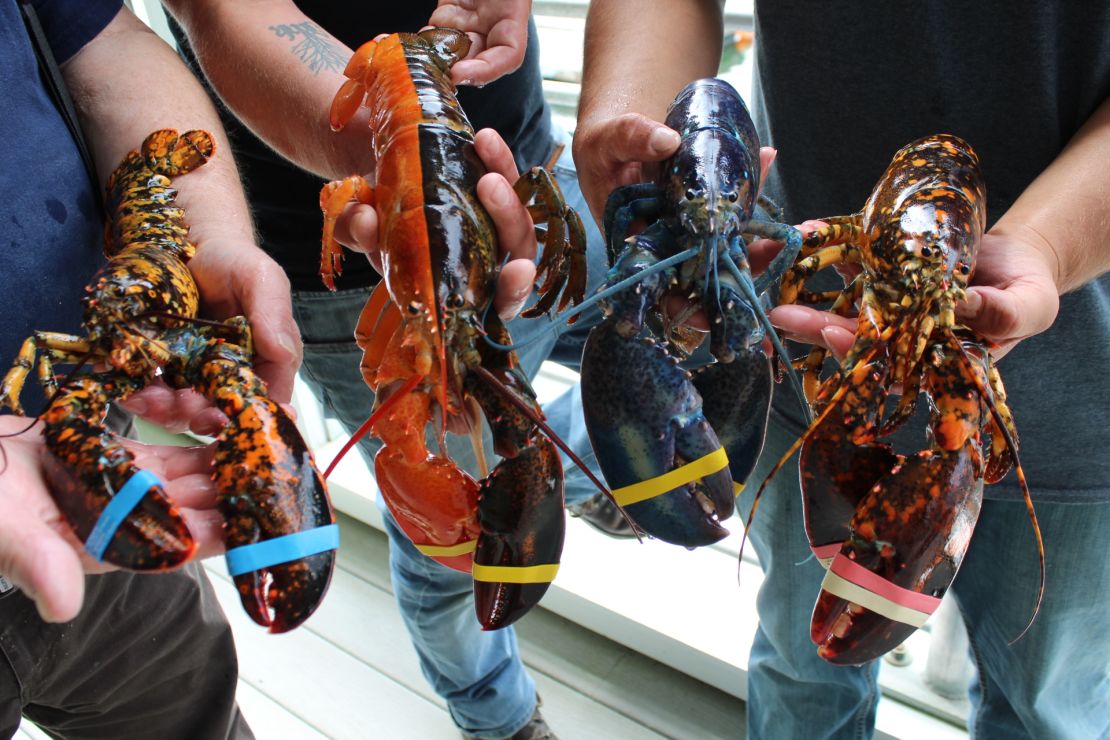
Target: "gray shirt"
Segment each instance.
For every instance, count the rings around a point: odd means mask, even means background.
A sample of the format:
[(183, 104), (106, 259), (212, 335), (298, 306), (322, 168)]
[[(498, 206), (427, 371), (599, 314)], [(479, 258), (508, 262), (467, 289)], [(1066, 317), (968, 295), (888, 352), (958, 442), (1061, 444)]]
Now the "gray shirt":
[[(992, 2), (957, 0), (881, 3), (856, 0), (834, 3), (779, 0), (756, 3), (756, 74), (752, 108), (764, 142), (780, 149), (765, 190), (785, 208), (786, 222), (857, 212), (896, 150), (920, 136), (949, 132), (965, 138), (980, 154), (988, 193), (988, 229), (1052, 160), (1110, 92), (1110, 4), (1094, 0)], [(1076, 502), (1110, 501), (1110, 274), (1062, 297), (1059, 316), (1051, 329), (1022, 343), (998, 363), (1021, 438), (1020, 455), (1036, 500)], [(799, 434), (803, 428), (794, 395), (779, 385), (772, 416)], [(986, 491), (988, 497), (1011, 498), (1020, 494), (1014, 474)], [(925, 441), (917, 422), (908, 439), (919, 450)]]

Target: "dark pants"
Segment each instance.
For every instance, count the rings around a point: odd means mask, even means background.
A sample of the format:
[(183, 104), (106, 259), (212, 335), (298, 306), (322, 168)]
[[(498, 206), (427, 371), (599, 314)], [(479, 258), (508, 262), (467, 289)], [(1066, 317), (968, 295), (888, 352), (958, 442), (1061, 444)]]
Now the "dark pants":
[(254, 737), (234, 702), (238, 670), (232, 633), (209, 581), (198, 565), (191, 564), (181, 571), (169, 574), (143, 575), (121, 572), (87, 577), (84, 605), (77, 619), (65, 624), (43, 623), (32, 601), (17, 591), (0, 600), (0, 737), (12, 737), (23, 715), (52, 735), (67, 738), (175, 738), (206, 739)]

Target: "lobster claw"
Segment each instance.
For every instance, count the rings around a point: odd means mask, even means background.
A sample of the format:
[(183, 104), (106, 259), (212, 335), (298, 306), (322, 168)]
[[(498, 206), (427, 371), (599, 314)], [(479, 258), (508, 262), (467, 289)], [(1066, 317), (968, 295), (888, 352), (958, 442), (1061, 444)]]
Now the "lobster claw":
[(540, 601), (556, 574), (561, 554), (565, 530), (563, 507), (563, 474), (561, 462), (554, 446), (546, 437), (536, 437), (531, 446), (522, 449), (516, 457), (506, 459), (483, 481), (479, 501), (478, 516), (482, 532), (474, 556), (473, 569), (475, 604), (478, 619), (484, 630), (498, 629), (512, 624)]
[(957, 451), (929, 450), (902, 460), (861, 500), (850, 526), (851, 534), (829, 566), (811, 621), (811, 637), (823, 659), (836, 664), (860, 664), (880, 656), (902, 643), (935, 610), (961, 564), (977, 520), (983, 492), (982, 464), (977, 442), (971, 438)]
[[(143, 486), (145, 493), (111, 536), (98, 559), (125, 569), (139, 571), (156, 571), (174, 569), (189, 560), (196, 550), (196, 544), (183, 518), (167, 497), (160, 483), (155, 480), (141, 480), (142, 472), (130, 466), (135, 474), (132, 478)], [(97, 503), (95, 509), (87, 508), (102, 497), (101, 492), (91, 492), (76, 472), (53, 454), (46, 454), (43, 459), (44, 470), (55, 501), (79, 539), (88, 544), (109, 499)]]
[(770, 359), (757, 347), (745, 352), (737, 352), (732, 362), (708, 365), (693, 372), (693, 382), (703, 401), (704, 413), (728, 456), (730, 476), (740, 490), (753, 470), (762, 450), (768, 421), (773, 384)]
[(224, 518), (228, 565), (244, 607), (253, 620), (273, 633), (287, 632), (304, 622), (320, 604), (330, 583), (338, 540), (337, 526), (324, 483), (293, 420), (280, 406), (266, 398), (254, 397), (225, 428), (217, 439), (214, 477)]
[[(735, 503), (725, 452), (702, 412), (702, 400), (689, 376), (661, 346), (650, 340), (623, 337), (614, 319), (608, 319), (591, 331), (583, 351), (581, 384), (585, 423), (602, 472), (629, 516), (650, 535), (671, 543), (691, 547), (713, 544), (729, 534), (720, 522), (733, 514)], [(692, 464), (672, 487), (656, 494), (636, 484), (668, 484), (655, 480), (686, 464)]]

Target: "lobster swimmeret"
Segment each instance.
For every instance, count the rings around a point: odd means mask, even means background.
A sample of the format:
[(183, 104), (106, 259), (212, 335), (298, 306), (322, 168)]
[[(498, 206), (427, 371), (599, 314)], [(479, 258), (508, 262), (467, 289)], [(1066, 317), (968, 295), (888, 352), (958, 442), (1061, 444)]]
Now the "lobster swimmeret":
[[(966, 142), (952, 135), (934, 135), (911, 143), (897, 153), (860, 213), (823, 220), (827, 225), (806, 237), (799, 262), (784, 275), (779, 300), (814, 304), (833, 299), (832, 310), (845, 316), (859, 310), (856, 340), (835, 374), (820, 381), (826, 350), (815, 346), (804, 361), (806, 391), (820, 414), (798, 442), (806, 531), (815, 555), (829, 568), (812, 617), (811, 634), (821, 656), (833, 663), (857, 664), (875, 658), (898, 645), (929, 617), (954, 578), (968, 546), (979, 511), (984, 484), (999, 481), (1016, 462), (1017, 437), (1000, 378), (984, 342), (955, 322), (955, 306), (965, 295), (985, 226), (985, 191), (977, 156)], [(911, 455), (897, 454), (884, 440), (911, 417), (921, 393), (930, 402), (929, 447)], [(805, 280), (828, 266), (855, 263), (862, 271), (844, 290), (821, 293), (804, 290)], [(1036, 528), (1021, 465), (1016, 469)], [(886, 403), (900, 389), (901, 397), (891, 410)]]
[[(729, 534), (721, 523), (734, 512), (735, 488), (745, 483), (763, 446), (772, 388), (772, 367), (761, 346), (765, 336), (778, 343), (764, 310), (762, 295), (793, 260), (801, 246), (801, 235), (795, 228), (756, 217), (757, 200), (772, 212), (778, 209), (757, 196), (760, 179), (759, 141), (742, 97), (726, 82), (713, 78), (694, 81), (679, 93), (666, 116), (666, 124), (682, 135), (677, 153), (662, 164), (657, 182), (623, 187), (611, 193), (604, 216), (611, 269), (607, 288), (628, 285), (605, 299), (606, 320), (591, 332), (583, 352), (582, 391), (586, 424), (599, 463), (617, 499), (641, 528), (662, 540), (690, 547), (712, 544)], [(670, 293), (689, 301), (690, 310), (703, 309), (709, 321), (709, 348), (717, 362), (690, 374), (676, 366), (702, 341), (702, 334), (682, 328), (681, 318), (669, 319), (660, 306)], [(787, 245), (764, 274), (754, 279), (749, 270), (746, 237), (769, 237)], [(647, 229), (625, 242), (630, 226), (637, 217), (649, 222)]]
[[(246, 610), (255, 621), (275, 632), (289, 631), (309, 617), (324, 597), (333, 570), (337, 531), (325, 486), (291, 417), (267, 396), (265, 385), (252, 371), (250, 328), (242, 316), (221, 323), (198, 321), (198, 289), (186, 264), (195, 251), (169, 179), (196, 169), (213, 156), (214, 144), (208, 132), (161, 130), (153, 133), (112, 174), (107, 189), (106, 263), (86, 289), (83, 337), (39, 331), (27, 339), (0, 389), (0, 404), (22, 414), (18, 397), (39, 353), (39, 375), (51, 401), (43, 417), (47, 450), (45, 469), (58, 507), (93, 557), (132, 570), (165, 570), (181, 564), (193, 555), (196, 543), (156, 477), (135, 467), (133, 455), (106, 429), (103, 420), (109, 403), (124, 399), (160, 376), (175, 389), (192, 387), (210, 399), (230, 420), (217, 438), (213, 473), (225, 526), (228, 565)], [(78, 367), (58, 387), (53, 365), (70, 363)], [(80, 369), (84, 366), (107, 366), (104, 370)]]
[[(425, 555), (474, 577), (477, 616), (486, 630), (510, 625), (540, 600), (555, 575), (563, 543), (563, 472), (555, 446), (537, 427), (543, 414), (513, 352), (496, 349), (483, 335), (502, 345), (510, 343), (508, 332), (490, 307), (499, 268), (495, 227), (476, 196), (476, 183), (486, 170), (475, 153), (472, 128), (457, 101), (449, 77), (450, 66), (470, 48), (466, 35), (450, 29), (430, 29), (417, 34), (397, 34), (363, 44), (346, 67), (347, 80), (333, 102), (331, 121), (335, 130), (346, 124), (362, 104), (368, 106), (377, 180), (373, 187), (359, 176), (327, 184), (320, 196), (325, 218), (321, 275), (330, 288), (343, 252), (333, 238), (334, 221), (352, 199), (377, 208), (384, 280), (363, 310), (355, 335), (365, 352), (361, 369), (376, 395), (376, 410), (366, 426), (385, 444), (375, 457), (376, 483), (402, 530)], [(559, 307), (581, 300), (585, 285), (585, 235), (580, 219), (565, 204), (550, 174), (536, 167), (514, 186), (522, 201), (537, 200), (529, 209), (546, 244), (538, 271), (544, 278), (541, 299), (527, 315), (538, 315), (554, 305), (564, 287)], [(449, 419), (468, 428), (482, 464), (480, 434), (483, 416), (490, 424), (496, 453), (505, 458), (479, 483), (448, 458), (444, 442)], [(426, 427), (434, 421), (439, 453), (427, 449)]]

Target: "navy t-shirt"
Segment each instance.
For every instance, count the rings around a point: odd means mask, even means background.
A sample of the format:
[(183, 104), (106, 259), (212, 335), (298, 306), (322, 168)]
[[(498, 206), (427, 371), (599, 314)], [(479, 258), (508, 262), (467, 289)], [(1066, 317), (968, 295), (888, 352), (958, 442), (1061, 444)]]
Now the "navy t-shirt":
[[(980, 155), (987, 190), (988, 226), (994, 224), (1110, 94), (1110, 6), (1102, 2), (976, 2), (937, 0), (927, 3), (812, 3), (799, 0), (756, 3), (757, 54), (753, 112), (763, 140), (780, 149), (766, 184), (769, 194), (784, 207), (788, 223), (858, 211), (897, 149), (923, 135), (948, 132), (965, 138)], [(1021, 457), (1034, 496), (1045, 501), (1110, 501), (1110, 426), (1106, 422), (1110, 399), (1110, 275), (1105, 275), (1062, 297), (1058, 318), (1050, 330), (1022, 342), (998, 363), (1021, 438)], [(802, 430), (796, 401), (785, 386), (777, 388), (774, 416), (794, 431)], [(986, 489), (987, 497), (1016, 497), (1019, 491), (1013, 473), (1004, 482)], [(925, 443), (920, 425), (900, 436), (920, 449)]]
[[(324, 291), (319, 275), (319, 245), (322, 223), (317, 199), (324, 180), (293, 165), (274, 152), (220, 104), (222, 122), (227, 130), (253, 211), (262, 247), (284, 268), (295, 290)], [(495, 128), (507, 142), (521, 170), (543, 163), (551, 152), (550, 113), (543, 97), (536, 29), (531, 23), (526, 57), (518, 70), (482, 88), (462, 87), (457, 95), (474, 129)], [(436, 5), (434, 0), (399, 3), (352, 3), (341, 0), (298, 0), (297, 6), (318, 25), (353, 49), (382, 33), (415, 32), (425, 25)], [(323, 59), (321, 48), (312, 44), (312, 29), (301, 24), (270, 29), (289, 38), (290, 53), (297, 47), (303, 55), (317, 54), (318, 61), (342, 68), (348, 60)], [(378, 276), (365, 259), (347, 259), (337, 285), (341, 289), (376, 283)], [(180, 28), (170, 24), (188, 64), (199, 70)]]
[[(102, 261), (101, 193), (94, 191), (81, 156), (66, 125), (42, 81), (30, 37), (26, 31), (16, 0), (0, 0), (0, 98), (5, 102), (0, 121), (0, 165), (0, 235), (4, 257), (0, 292), (3, 296), (0, 325), (0, 372), (6, 372), (24, 340), (35, 330), (79, 332), (83, 289)], [(70, 58), (107, 25), (121, 8), (120, 0), (44, 0), (33, 2), (58, 64)], [(44, 401), (34, 373), (25, 384), (24, 407), (29, 415), (39, 412)]]

